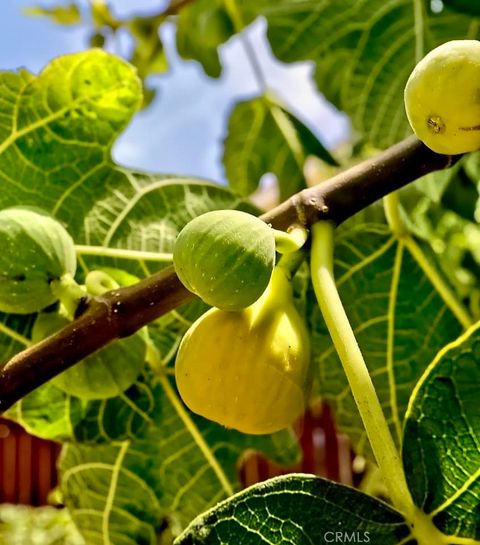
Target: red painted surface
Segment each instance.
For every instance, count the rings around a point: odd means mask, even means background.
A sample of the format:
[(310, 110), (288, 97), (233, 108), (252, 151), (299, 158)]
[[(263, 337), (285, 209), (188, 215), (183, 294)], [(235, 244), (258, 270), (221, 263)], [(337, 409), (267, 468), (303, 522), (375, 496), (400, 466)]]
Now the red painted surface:
[(9, 421), (0, 419), (0, 503), (7, 503), (24, 504), (37, 506), (46, 504), (48, 495), (57, 484), (56, 462), (60, 449), (58, 444), (37, 438), (27, 433), (19, 426)]
[[(49, 492), (57, 485), (56, 463), (60, 450), (60, 444), (39, 439), (28, 434), (19, 426), (9, 421), (0, 419), (0, 503), (12, 503), (38, 506), (46, 504)], [(296, 430), (303, 452), (303, 460), (295, 466), (287, 468), (281, 467), (256, 454), (249, 455), (245, 460), (240, 470), (241, 479), (245, 487), (275, 476), (293, 472), (311, 473), (349, 484), (353, 482), (352, 467), (352, 455), (348, 440), (342, 436), (337, 436), (330, 410), (327, 406), (319, 406), (307, 413), (301, 422), (296, 425)]]
[(303, 458), (301, 462), (294, 466), (286, 468), (268, 461), (262, 456), (258, 454), (251, 454), (244, 462), (241, 468), (241, 479), (245, 487), (272, 477), (293, 472), (310, 473), (348, 484), (352, 484), (354, 477), (352, 471), (352, 452), (347, 438), (336, 433), (332, 415), (328, 406), (322, 405), (314, 408), (307, 412), (301, 422), (296, 425), (295, 430), (300, 442), (303, 453)]

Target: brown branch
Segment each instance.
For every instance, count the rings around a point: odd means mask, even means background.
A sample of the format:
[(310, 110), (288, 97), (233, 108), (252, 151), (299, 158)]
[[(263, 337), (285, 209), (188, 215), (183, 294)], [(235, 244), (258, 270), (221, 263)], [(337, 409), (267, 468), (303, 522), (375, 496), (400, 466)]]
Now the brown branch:
[(265, 221), (278, 229), (285, 229), (298, 222), (308, 227), (320, 219), (330, 219), (338, 225), (364, 208), (388, 194), (433, 171), (450, 167), (460, 159), (462, 155), (450, 156), (436, 154), (419, 141), (415, 136), (411, 136), (374, 157), (364, 161), (338, 174), (322, 183), (302, 191), (262, 216)]
[(111, 291), (103, 295), (91, 299), (81, 316), (52, 336), (15, 355), (0, 371), (0, 412), (5, 411), (16, 401), (43, 383), (115, 339), (122, 338), (132, 334), (145, 325), (194, 297), (179, 281), (172, 267), (169, 267), (131, 286)]
[[(79, 318), (54, 335), (14, 356), (0, 371), (0, 412), (4, 411), (25, 395), (74, 364), (112, 341), (132, 334), (152, 321), (193, 298), (192, 294), (185, 289), (176, 276), (173, 268), (169, 267), (129, 287), (118, 289), (90, 301)], [(370, 204), (389, 193), (432, 171), (450, 167), (461, 157), (435, 154), (414, 137), (410, 137), (380, 154), (351, 168), (316, 186), (303, 190), (261, 217), (275, 228), (284, 229), (299, 223), (308, 227), (320, 219), (329, 219), (339, 224)]]

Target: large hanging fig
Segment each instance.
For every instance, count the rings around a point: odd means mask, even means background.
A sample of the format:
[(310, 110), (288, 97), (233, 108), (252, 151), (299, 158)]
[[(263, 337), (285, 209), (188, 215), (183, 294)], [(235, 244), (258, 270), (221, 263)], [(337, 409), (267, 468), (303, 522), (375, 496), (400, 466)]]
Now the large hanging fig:
[(51, 283), (66, 275), (74, 275), (76, 268), (76, 255), (73, 240), (62, 225), (52, 217), (39, 211), (26, 208), (11, 208), (0, 211), (0, 312), (25, 314), (37, 312), (55, 302), (58, 298), (52, 293)]
[(175, 374), (178, 389), (183, 400), (192, 411), (227, 427), (251, 434), (263, 434), (272, 433), (292, 424), (304, 411), (309, 391), (310, 373), (310, 353), (309, 336), (304, 322), (293, 304), (292, 289), (284, 269), (276, 268), (266, 291), (258, 301), (244, 310), (236, 312), (227, 312), (217, 309), (210, 309), (192, 325), (183, 338), (176, 359)]
[(275, 231), (255, 216), (240, 211), (230, 210), (221, 210), (206, 213), (190, 221), (179, 234), (175, 243), (173, 256), (176, 272), (182, 283), (206, 303), (224, 310), (233, 311), (247, 307), (257, 300), (267, 287), (275, 262)]
[(480, 149), (480, 42), (476, 40), (454, 40), (435, 48), (418, 63), (410, 76), (405, 88), (405, 105), (408, 118), (414, 132), (433, 151), (444, 154), (460, 154)]

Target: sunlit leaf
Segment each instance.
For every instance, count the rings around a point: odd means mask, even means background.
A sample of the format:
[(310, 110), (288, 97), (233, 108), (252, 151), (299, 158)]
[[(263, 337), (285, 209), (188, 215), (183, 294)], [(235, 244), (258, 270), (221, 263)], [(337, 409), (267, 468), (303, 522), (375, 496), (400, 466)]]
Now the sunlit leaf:
[(480, 330), (477, 324), (463, 336), (443, 349), (428, 368), (413, 393), (406, 416), (404, 435), (403, 456), (407, 479), (415, 503), (429, 515), (436, 526), (447, 534), (479, 540), (480, 536), (479, 516), (480, 512), (480, 407), (478, 401), (478, 386), (480, 382)]
[(303, 170), (305, 160), (308, 154), (316, 155), (331, 164), (337, 163), (321, 143), (305, 125), (279, 105), (264, 97), (237, 104), (230, 116), (228, 130), (224, 151), (224, 162), (230, 186), (234, 191), (242, 195), (249, 195), (257, 189), (261, 177), (267, 173), (273, 173), (277, 177), (282, 200), (305, 186)]
[(195, 519), (182, 535), (175, 541), (175, 545), (217, 545), (246, 542), (250, 545), (302, 545), (343, 541), (349, 542), (370, 543), (374, 545), (413, 545), (413, 541), (408, 540), (409, 529), (403, 517), (384, 503), (350, 488), (309, 475), (290, 475), (273, 479), (251, 487), (236, 495)]

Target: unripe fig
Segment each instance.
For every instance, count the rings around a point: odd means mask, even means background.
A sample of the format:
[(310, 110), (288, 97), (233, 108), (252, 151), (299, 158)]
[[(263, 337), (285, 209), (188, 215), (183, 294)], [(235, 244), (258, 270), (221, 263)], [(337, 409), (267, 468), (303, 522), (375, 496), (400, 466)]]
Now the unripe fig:
[(428, 53), (415, 67), (406, 85), (404, 98), (407, 116), (414, 132), (427, 146), (437, 153), (448, 154), (460, 154), (480, 149), (480, 42), (476, 40), (456, 40), (445, 43)]
[(238, 312), (227, 312), (217, 309), (210, 309), (192, 325), (183, 338), (176, 358), (175, 373), (178, 390), (184, 402), (193, 412), (227, 427), (251, 434), (266, 434), (275, 432), (288, 426), (303, 413), (309, 391), (310, 375), (310, 353), (309, 336), (305, 325), (294, 305), (291, 286), (284, 269), (276, 268), (266, 291), (256, 303)]
[[(117, 341), (103, 348), (67, 369), (52, 379), (52, 384), (66, 393), (70, 395), (86, 399), (103, 399), (118, 396), (136, 381), (144, 366), (146, 349), (145, 344), (139, 333), (130, 337)], [(36, 343), (53, 334), (70, 322), (65, 318), (57, 313), (40, 313), (36, 319), (32, 331), (32, 341)]]
[(50, 284), (65, 275), (74, 275), (76, 268), (76, 255), (73, 240), (61, 224), (49, 215), (29, 208), (11, 208), (0, 211), (0, 312), (25, 314), (37, 312), (55, 302), (57, 298), (52, 292)]
[(267, 287), (275, 262), (275, 237), (273, 229), (254, 216), (241, 211), (229, 210), (220, 210), (206, 213), (190, 221), (179, 234), (175, 243), (173, 254), (174, 265), (179, 278), (184, 285), (208, 304), (224, 310), (233, 311), (247, 307), (257, 300)]

